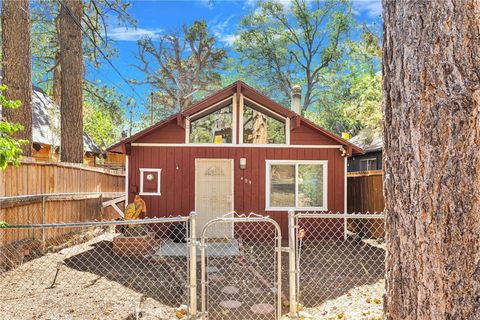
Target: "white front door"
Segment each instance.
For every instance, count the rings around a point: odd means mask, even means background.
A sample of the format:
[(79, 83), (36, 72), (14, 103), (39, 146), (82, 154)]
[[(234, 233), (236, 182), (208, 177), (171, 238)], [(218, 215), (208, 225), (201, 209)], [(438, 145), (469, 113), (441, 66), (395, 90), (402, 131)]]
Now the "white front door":
[[(213, 219), (224, 216), (225, 214), (233, 212), (233, 167), (234, 163), (233, 159), (196, 159), (195, 203), (195, 210), (197, 214), (197, 236), (202, 237), (201, 233), (207, 222)], [(210, 238), (233, 238), (233, 223), (218, 223), (207, 230), (206, 236)]]

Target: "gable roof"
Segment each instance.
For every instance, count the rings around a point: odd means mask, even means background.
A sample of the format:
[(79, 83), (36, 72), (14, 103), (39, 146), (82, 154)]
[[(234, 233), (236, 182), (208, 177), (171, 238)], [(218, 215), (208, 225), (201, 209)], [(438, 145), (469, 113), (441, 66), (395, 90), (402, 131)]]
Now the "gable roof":
[[(32, 93), (32, 142), (41, 144), (50, 145), (55, 147), (60, 145), (60, 112), (59, 108), (42, 89), (34, 86)], [(101, 154), (102, 152), (101, 148), (96, 144), (86, 132), (84, 132), (83, 136), (84, 152), (91, 152), (95, 154)]]
[(236, 93), (241, 93), (246, 97), (251, 100), (290, 120), (294, 120), (298, 125), (303, 124), (317, 132), (326, 136), (340, 144), (351, 149), (353, 153), (360, 154), (364, 153), (362, 149), (330, 132), (291, 110), (274, 101), (258, 91), (239, 80), (198, 102), (188, 108), (165, 119), (127, 138), (107, 148), (107, 151), (116, 152), (121, 152), (120, 149), (126, 150), (122, 146), (129, 144), (172, 122), (183, 123), (183, 118), (193, 115), (214, 104), (224, 100)]

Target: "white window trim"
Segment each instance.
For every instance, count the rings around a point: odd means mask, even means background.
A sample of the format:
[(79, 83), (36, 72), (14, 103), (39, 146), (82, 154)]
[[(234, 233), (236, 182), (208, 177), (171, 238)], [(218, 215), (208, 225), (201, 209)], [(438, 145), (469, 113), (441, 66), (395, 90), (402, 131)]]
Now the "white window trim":
[[(270, 145), (279, 146), (290, 146), (290, 119), (279, 114), (248, 98), (243, 98), (243, 95), (241, 95), (241, 101), (239, 111), (239, 116), (240, 118), (238, 131), (239, 133), (239, 143), (237, 144), (252, 146), (250, 145), (263, 146), (272, 146)], [(274, 114), (283, 119), (285, 126), (285, 144), (252, 144), (243, 142), (243, 136), (244, 120), (243, 116), (244, 110), (244, 105), (245, 107), (244, 100), (258, 107), (257, 108), (267, 111)]]
[[(378, 164), (377, 162), (377, 158), (373, 157), (374, 158), (366, 158), (360, 159), (359, 165), (360, 167), (360, 171), (365, 171), (374, 170), (376, 169), (368, 169), (368, 161), (374, 160), (375, 162), (375, 166), (376, 168)], [(363, 162), (367, 162), (367, 169), (365, 170), (361, 170), (361, 163)]]
[[(265, 200), (266, 202), (265, 207), (265, 211), (286, 211), (290, 210), (303, 211), (307, 210), (326, 211), (328, 210), (328, 162), (327, 160), (266, 160), (266, 175)], [(324, 188), (323, 193), (323, 207), (297, 207), (298, 199), (298, 185), (297, 181), (298, 171), (298, 166), (303, 164), (319, 164), (323, 165), (323, 184)], [(272, 164), (289, 165), (295, 165), (295, 207), (270, 207), (270, 173)]]
[[(140, 168), (140, 190), (139, 195), (161, 196), (161, 188), (160, 190), (161, 184), (161, 173), (162, 169), (150, 168)], [(145, 192), (143, 191), (144, 185), (144, 180), (143, 182), (145, 172), (156, 172), (158, 177), (157, 182), (157, 191), (159, 192)]]
[(185, 126), (185, 144), (191, 144), (192, 146), (207, 145), (236, 145), (237, 131), (236, 127), (237, 117), (237, 111), (236, 94), (233, 95), (214, 104), (205, 109), (198, 112), (206, 112), (211, 109), (229, 100), (232, 100), (232, 143), (223, 143), (219, 144), (211, 143), (194, 143), (190, 142), (190, 132), (191, 116), (186, 117)]
[(132, 143), (131, 145), (135, 147), (200, 147), (198, 146), (207, 147), (232, 147), (239, 148), (237, 147), (250, 148), (298, 148), (321, 149), (340, 149), (343, 145), (297, 145), (275, 144), (229, 144), (226, 143), (222, 144), (196, 143), (189, 143), (191, 144), (183, 143)]

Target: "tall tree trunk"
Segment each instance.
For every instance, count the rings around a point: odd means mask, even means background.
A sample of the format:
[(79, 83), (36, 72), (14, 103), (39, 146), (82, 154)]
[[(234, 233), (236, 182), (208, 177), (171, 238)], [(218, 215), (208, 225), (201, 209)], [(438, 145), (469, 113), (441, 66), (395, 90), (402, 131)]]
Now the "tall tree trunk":
[(383, 44), (384, 144), (387, 254), (386, 263), (386, 297), (385, 310), (387, 319), (479, 319), (480, 313), (480, 150), (480, 2), (476, 0), (450, 1), (397, 1), (383, 0), (385, 26)]
[(5, 94), (6, 98), (10, 100), (19, 100), (21, 103), (21, 107), (17, 109), (10, 109), (4, 108), (1, 115), (8, 121), (14, 123), (20, 123), (24, 128), (13, 135), (18, 139), (25, 139), (30, 142), (22, 146), (23, 156), (31, 156), (32, 134), (32, 107), (31, 103), (32, 97), (31, 51), (31, 46), (30, 39), (31, 33), (30, 10), (29, 0), (2, 0), (2, 34), (3, 66), (3, 83), (9, 86)]
[(55, 55), (55, 64), (56, 64), (53, 70), (53, 101), (56, 105), (61, 106), (61, 55), (58, 51)]
[(59, 38), (61, 57), (61, 161), (66, 162), (83, 163), (83, 109), (82, 103), (83, 73), (82, 34), (80, 26), (77, 24), (82, 22), (82, 1), (74, 0), (64, 0), (60, 10), (60, 29)]
[[(55, 57), (55, 65), (53, 71), (53, 100), (56, 105), (61, 106), (61, 54), (60, 50), (56, 52)], [(55, 22), (57, 41), (57, 45), (59, 40), (58, 40), (60, 32), (60, 20), (59, 22), (60, 15), (56, 15), (58, 16), (55, 18)]]

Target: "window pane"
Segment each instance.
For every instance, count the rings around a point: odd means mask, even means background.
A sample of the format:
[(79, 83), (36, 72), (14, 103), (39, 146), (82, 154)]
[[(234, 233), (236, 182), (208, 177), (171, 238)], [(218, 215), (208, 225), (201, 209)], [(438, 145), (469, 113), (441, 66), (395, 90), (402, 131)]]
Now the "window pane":
[(190, 143), (232, 143), (232, 105), (230, 105), (211, 113), (192, 122), (190, 128)]
[(255, 110), (244, 104), (243, 124), (243, 143), (262, 144), (285, 144), (285, 125), (284, 123), (261, 112)]
[(271, 165), (270, 176), (270, 207), (295, 207), (295, 165)]
[(368, 171), (367, 165), (367, 161), (365, 160), (360, 160), (360, 171)]
[(376, 159), (371, 159), (369, 160), (368, 161), (368, 170), (376, 170)]
[(298, 170), (298, 207), (323, 207), (323, 188), (324, 190), (323, 181), (323, 165), (319, 164), (300, 164)]

